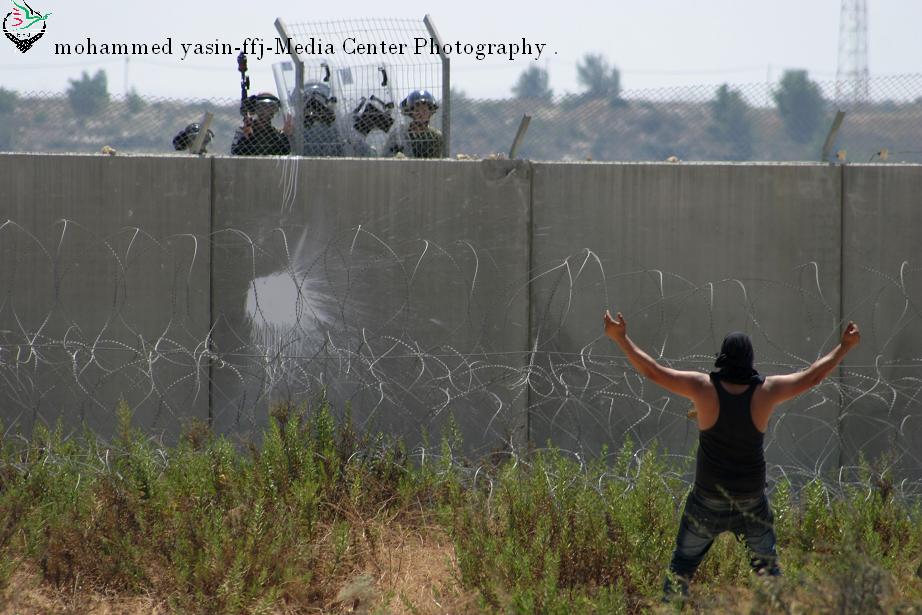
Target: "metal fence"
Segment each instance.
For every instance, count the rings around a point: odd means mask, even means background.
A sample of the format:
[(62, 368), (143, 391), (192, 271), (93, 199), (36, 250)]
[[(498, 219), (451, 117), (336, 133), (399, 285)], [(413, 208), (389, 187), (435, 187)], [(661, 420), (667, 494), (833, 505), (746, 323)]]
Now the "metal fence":
[[(454, 89), (449, 106), (444, 99), (429, 124), (442, 127), (444, 114), (450, 114), (450, 156), (484, 157), (508, 151), (523, 115), (533, 117), (519, 151), (519, 157), (537, 160), (659, 161), (665, 160), (818, 161), (837, 110), (846, 112), (843, 123), (828, 148), (828, 158), (857, 162), (922, 162), (922, 74), (870, 79), (870, 103), (835, 103), (836, 83), (809, 81), (786, 89), (784, 84), (715, 85), (649, 90), (625, 90), (613, 95), (571, 94), (548, 98), (473, 99)], [(174, 151), (172, 140), (186, 125), (212, 112), (210, 153), (229, 154), (236, 134), (241, 128), (240, 99), (232, 97), (203, 100), (181, 100), (132, 95), (125, 97), (100, 97), (92, 106), (68, 93), (0, 91), (0, 152), (99, 152), (104, 146), (122, 153), (166, 153)], [(381, 86), (387, 67), (371, 65), (346, 71), (331, 65), (331, 78), (345, 95), (331, 106), (336, 115), (336, 141), (344, 147), (313, 155), (387, 155), (387, 145), (408, 120), (397, 107), (413, 83), (437, 91), (442, 82), (404, 78), (401, 86), (395, 85), (393, 71), (386, 86)], [(356, 109), (359, 99), (371, 96), (396, 105), (383, 111), (394, 120), (387, 133), (380, 127), (363, 136), (353, 129), (363, 109)], [(283, 113), (277, 113), (273, 121), (277, 130), (283, 129)], [(350, 71), (351, 87), (341, 85)]]
[[(442, 50), (442, 43), (429, 15), (421, 21), (406, 19), (359, 19), (324, 22), (289, 23), (279, 18), (275, 23), (278, 33), (289, 49), (292, 61), (273, 65), (276, 84), (282, 98), (288, 93), (293, 116), (298, 117), (304, 109), (304, 124), (295, 121), (293, 128), (294, 152), (302, 153), (296, 145), (303, 141), (308, 155), (330, 148), (310, 147), (313, 142), (371, 142), (369, 147), (346, 147), (359, 155), (378, 153), (392, 154), (403, 150), (403, 141), (411, 141), (407, 135), (413, 112), (402, 104), (414, 92), (426, 91), (428, 96), (441, 98), (446, 111), (450, 104), (450, 80), (449, 59)], [(317, 129), (310, 122), (311, 107), (318, 107), (316, 93), (319, 87), (331, 93), (340, 112), (334, 117), (327, 112), (332, 130)], [(445, 143), (450, 137), (450, 115), (446, 112), (435, 118), (425, 118), (434, 125), (440, 125)], [(433, 99), (426, 103), (431, 113), (438, 108)], [(428, 157), (439, 157), (444, 153), (440, 149)], [(390, 133), (386, 142), (382, 134)], [(337, 55), (335, 49), (344, 51)]]

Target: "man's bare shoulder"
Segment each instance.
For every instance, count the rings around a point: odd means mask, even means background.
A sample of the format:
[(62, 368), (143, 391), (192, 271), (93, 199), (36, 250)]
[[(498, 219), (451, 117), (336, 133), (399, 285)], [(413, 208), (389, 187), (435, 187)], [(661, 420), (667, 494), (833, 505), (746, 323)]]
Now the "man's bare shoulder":
[(803, 372), (794, 372), (794, 373), (766, 376), (764, 382), (759, 388), (765, 393), (770, 394), (790, 385), (794, 382), (803, 377)]
[(699, 394), (707, 394), (713, 391), (713, 386), (711, 382), (709, 374), (698, 372), (684, 372), (689, 375), (689, 379), (697, 390)]

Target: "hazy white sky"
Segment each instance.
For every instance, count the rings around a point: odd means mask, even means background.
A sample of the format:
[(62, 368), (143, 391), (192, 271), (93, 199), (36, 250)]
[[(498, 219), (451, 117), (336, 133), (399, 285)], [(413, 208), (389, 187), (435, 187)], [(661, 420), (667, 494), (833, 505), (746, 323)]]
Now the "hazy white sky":
[[(555, 92), (578, 91), (575, 64), (586, 52), (600, 53), (622, 70), (622, 86), (627, 89), (711, 83), (751, 83), (777, 79), (784, 68), (805, 68), (818, 80), (834, 79), (838, 53), (840, 0), (775, 0), (767, 2), (664, 0), (645, 2), (639, 0), (577, 3), (504, 2), (477, 0), (438, 3), (324, 2), (265, 1), (260, 3), (210, 0), (199, 2), (138, 4), (105, 0), (28, 0), (33, 10), (50, 14), (46, 35), (24, 55), (8, 41), (0, 38), (0, 87), (22, 91), (61, 91), (84, 70), (107, 70), (110, 92), (121, 95), (127, 83), (124, 57), (63, 57), (53, 55), (54, 43), (84, 41), (89, 36), (96, 42), (157, 42), (169, 36), (176, 41), (207, 42), (217, 39), (237, 44), (246, 37), (275, 38), (274, 19), (279, 16), (290, 23), (387, 16), (420, 19), (428, 11), (445, 40), (469, 42), (500, 42), (526, 40), (548, 44), (539, 65), (548, 69)], [(177, 97), (236, 97), (240, 91), (234, 56), (198, 57), (181, 61), (177, 50), (172, 57), (130, 57), (127, 82), (142, 94)], [(868, 0), (868, 33), (869, 65), (872, 76), (922, 72), (921, 2), (914, 0)], [(474, 97), (506, 97), (517, 75), (535, 62), (524, 58), (511, 61), (496, 58), (479, 61), (462, 56), (452, 60), (452, 84)], [(254, 89), (274, 89), (270, 67), (275, 58), (249, 61)], [(13, 9), (12, 0), (0, 0), (0, 17)]]

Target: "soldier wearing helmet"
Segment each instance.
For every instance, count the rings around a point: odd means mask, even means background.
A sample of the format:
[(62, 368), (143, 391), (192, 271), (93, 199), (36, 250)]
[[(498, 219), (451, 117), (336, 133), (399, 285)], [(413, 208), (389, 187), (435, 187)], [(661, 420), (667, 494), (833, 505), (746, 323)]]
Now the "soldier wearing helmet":
[(429, 125), (429, 121), (439, 107), (431, 93), (425, 90), (416, 90), (408, 95), (400, 104), (401, 113), (409, 119), (408, 123), (392, 134), (385, 146), (385, 155), (394, 156), (401, 153), (408, 157), (417, 158), (441, 158), (444, 154), (444, 150), (442, 134), (437, 130)]
[(368, 97), (362, 97), (352, 113), (353, 123), (357, 136), (348, 140), (347, 147), (347, 155), (358, 157), (374, 157), (378, 155), (376, 149), (369, 145), (366, 139), (373, 130), (378, 129), (386, 134), (393, 125), (392, 109), (395, 105), (391, 102), (385, 102), (376, 96), (372, 95)]
[[(197, 123), (192, 123), (188, 125), (174, 137), (172, 142), (175, 150), (180, 151), (189, 149), (193, 144), (201, 131), (201, 126)], [(207, 147), (215, 135), (209, 128), (203, 139), (200, 153), (206, 153)]]
[(319, 157), (340, 157), (345, 155), (345, 143), (335, 123), (336, 119), (335, 105), (338, 100), (332, 94), (330, 87), (326, 84), (321, 82), (309, 82), (304, 85), (304, 112), (303, 116), (304, 138), (304, 155)]
[(245, 113), (243, 126), (236, 133), (231, 149), (231, 154), (248, 156), (261, 155), (288, 155), (290, 151), (290, 143), (287, 135), (291, 133), (291, 119), (286, 117), (284, 130), (280, 131), (272, 125), (272, 119), (280, 108), (280, 102), (277, 97), (269, 93), (262, 93), (247, 97), (242, 106)]

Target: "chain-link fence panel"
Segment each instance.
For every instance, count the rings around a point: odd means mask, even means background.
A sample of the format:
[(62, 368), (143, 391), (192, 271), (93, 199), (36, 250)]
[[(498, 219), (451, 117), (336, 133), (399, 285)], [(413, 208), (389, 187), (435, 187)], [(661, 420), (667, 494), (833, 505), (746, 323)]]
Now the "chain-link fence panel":
[[(421, 87), (429, 93), (419, 102), (431, 126), (440, 126), (446, 103), (438, 97), (437, 63), (425, 73), (384, 63), (359, 66), (330, 65), (305, 66), (305, 113), (301, 126), (305, 156), (379, 156), (436, 157), (440, 155), (484, 157), (507, 153), (524, 114), (533, 118), (518, 151), (520, 157), (537, 160), (658, 161), (668, 160), (779, 161), (922, 162), (922, 74), (877, 78), (869, 80), (870, 102), (835, 101), (836, 82), (812, 82), (805, 73), (792, 72), (776, 84), (716, 85), (649, 90), (625, 90), (607, 98), (576, 94), (546, 99), (515, 98), (488, 100), (471, 99), (457, 89), (450, 97), (451, 145), (437, 130), (407, 133), (411, 118), (398, 107)], [(72, 94), (0, 91), (0, 152), (97, 152), (106, 146), (121, 153), (168, 153), (195, 139), (195, 126), (212, 113), (207, 152), (217, 154), (281, 155), (295, 151), (298, 126), (291, 113), (291, 67), (278, 65), (277, 92), (255, 98), (246, 118), (241, 117), (241, 102), (234, 98), (188, 101), (133, 95), (103, 99), (90, 104)], [(837, 110), (845, 111), (844, 122), (829, 140)]]
[(520, 120), (525, 113), (533, 118), (519, 151), (524, 159), (545, 160), (659, 161), (668, 160), (793, 161), (819, 161), (837, 110), (845, 111), (844, 122), (829, 146), (830, 159), (840, 153), (847, 161), (922, 161), (922, 74), (871, 79), (871, 103), (835, 102), (835, 82), (815, 82), (798, 73), (776, 84), (714, 85), (644, 90), (623, 90), (616, 96), (567, 95), (548, 99), (473, 100), (456, 92), (453, 102), (453, 151), (476, 155), (508, 151)]
[(311, 156), (392, 156), (398, 154), (418, 158), (438, 158), (444, 154), (443, 133), (448, 134), (447, 115), (438, 113), (447, 74), (447, 59), (439, 54), (441, 46), (433, 25), (428, 19), (424, 21), (405, 19), (364, 19), (301, 23), (275, 22), (293, 59), (273, 66), (279, 97), (287, 101), (287, 109), (294, 118), (293, 132), (295, 140), (303, 139), (303, 149), (296, 147), (292, 150)]

